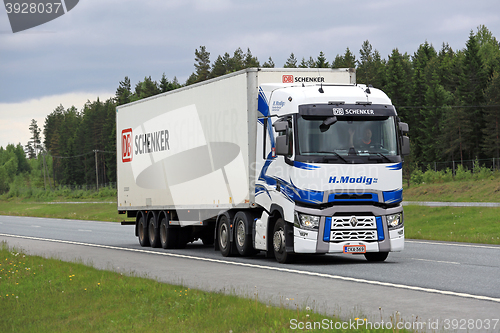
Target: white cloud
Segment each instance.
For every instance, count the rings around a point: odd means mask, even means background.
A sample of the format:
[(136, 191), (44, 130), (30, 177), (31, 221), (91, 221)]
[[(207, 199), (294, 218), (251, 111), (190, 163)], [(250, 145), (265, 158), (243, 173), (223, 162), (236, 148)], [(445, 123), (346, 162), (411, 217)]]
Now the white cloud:
[(114, 96), (114, 92), (76, 92), (67, 94), (48, 96), (37, 99), (33, 99), (17, 103), (0, 103), (0, 146), (5, 147), (9, 144), (19, 144), (26, 145), (30, 137), (29, 128), (32, 119), (36, 120), (39, 127), (42, 131), (46, 116), (53, 112), (55, 108), (61, 104), (67, 109), (74, 105), (80, 112), (87, 100), (94, 101), (98, 98), (103, 101)]

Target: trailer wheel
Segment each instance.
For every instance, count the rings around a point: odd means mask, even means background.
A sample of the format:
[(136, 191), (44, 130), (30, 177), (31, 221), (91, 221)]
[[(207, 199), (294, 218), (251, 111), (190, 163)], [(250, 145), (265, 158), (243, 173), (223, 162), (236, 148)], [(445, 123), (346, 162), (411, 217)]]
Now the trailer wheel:
[(218, 237), (217, 237), (221, 254), (225, 257), (226, 257), (230, 256), (231, 251), (230, 234), (231, 231), (229, 222), (227, 216), (223, 215), (222, 215), (219, 222), (218, 229)]
[(139, 242), (142, 247), (146, 247), (150, 246), (148, 235), (148, 228), (146, 220), (144, 216), (139, 217), (138, 226), (138, 234)]
[(160, 247), (161, 243), (160, 242), (160, 233), (159, 228), (156, 227), (155, 222), (155, 217), (156, 216), (152, 215), (149, 219), (148, 225), (148, 229), (149, 241), (151, 245), (151, 247), (156, 248)]
[(249, 220), (248, 222), (249, 216), (245, 212), (241, 211), (236, 214), (234, 218), (236, 247), (238, 251), (241, 256), (247, 256), (253, 254), (252, 236), (247, 231), (247, 229), (250, 225)]
[(367, 260), (373, 262), (381, 262), (385, 261), (388, 256), (389, 253), (387, 252), (368, 252), (364, 254), (364, 255)]
[(286, 252), (285, 231), (285, 221), (281, 218), (279, 218), (276, 223), (274, 227), (273, 236), (273, 249), (276, 260), (280, 263), (290, 263), (292, 260), (292, 255)]
[(167, 220), (164, 216), (160, 223), (159, 234), (160, 232), (160, 241), (162, 248), (167, 249), (174, 249), (176, 244), (176, 231), (174, 228), (170, 228), (169, 229)]

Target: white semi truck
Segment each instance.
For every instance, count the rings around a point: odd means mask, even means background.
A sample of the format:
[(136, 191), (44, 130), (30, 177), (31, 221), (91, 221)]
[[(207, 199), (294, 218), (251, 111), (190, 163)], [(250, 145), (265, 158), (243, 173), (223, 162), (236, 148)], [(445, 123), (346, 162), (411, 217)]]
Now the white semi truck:
[(136, 225), (135, 232), (142, 246), (180, 248), (200, 238), (204, 244), (214, 244), (223, 256), (238, 255), (247, 256), (262, 251), (282, 263), (290, 262), (295, 254), (340, 253), (363, 254), (369, 261), (384, 261), (389, 252), (404, 250), (404, 232), (402, 198), (402, 158), (409, 153), (408, 125), (400, 121), (390, 99), (381, 91), (370, 86), (356, 84), (354, 69), (275, 69), (251, 68), (117, 107), (117, 143), (118, 211), (130, 220), (121, 223)]

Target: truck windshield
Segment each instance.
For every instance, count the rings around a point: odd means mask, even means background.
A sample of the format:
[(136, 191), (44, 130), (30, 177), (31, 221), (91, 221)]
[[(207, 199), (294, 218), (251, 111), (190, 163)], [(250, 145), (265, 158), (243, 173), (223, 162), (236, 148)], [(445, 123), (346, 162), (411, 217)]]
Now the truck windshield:
[(390, 156), (397, 157), (397, 141), (395, 116), (379, 117), (337, 117), (337, 121), (322, 131), (320, 127), (325, 119), (319, 118), (305, 119), (299, 116), (297, 120), (297, 154), (309, 160), (315, 156), (339, 158), (346, 162), (348, 158), (362, 156), (380, 159), (383, 162), (390, 163), (396, 161)]

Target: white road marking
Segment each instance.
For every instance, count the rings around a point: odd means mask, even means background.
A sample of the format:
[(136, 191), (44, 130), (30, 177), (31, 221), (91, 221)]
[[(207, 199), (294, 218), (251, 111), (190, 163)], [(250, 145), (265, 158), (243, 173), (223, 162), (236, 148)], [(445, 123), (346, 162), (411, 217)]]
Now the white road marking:
[(415, 258), (411, 258), (409, 259), (416, 260), (432, 262), (442, 263), (453, 264), (460, 265), (460, 263), (458, 262), (445, 261), (433, 260), (427, 259)]
[(41, 226), (33, 225), (29, 226), (35, 228), (41, 228)]
[(450, 246), (469, 247), (483, 248), (494, 249), (500, 250), (500, 246), (496, 246), (492, 245), (492, 246), (477, 244), (478, 245), (472, 244), (463, 244), (451, 243), (441, 242), (423, 241), (405, 240), (405, 242), (410, 243), (426, 244), (437, 245)]
[(59, 240), (50, 239), (35, 237), (4, 234), (0, 233), (1, 236), (52, 242), (101, 248), (125, 251), (145, 253), (180, 258), (197, 260), (246, 267), (263, 269), (312, 276), (320, 277), (339, 280), (362, 283), (409, 290), (433, 293), (444, 295), (475, 299), (495, 302), (500, 303), (500, 298), (496, 298), (444, 290), (405, 285), (401, 284), (377, 281), (320, 273), (304, 271), (299, 270), (245, 263), (235, 262), (225, 260), (199, 257), (188, 255), (184, 255), (165, 252), (158, 252), (149, 250), (125, 248), (105, 245)]
[(92, 232), (92, 230), (84, 229), (78, 229), (78, 231), (83, 232)]

